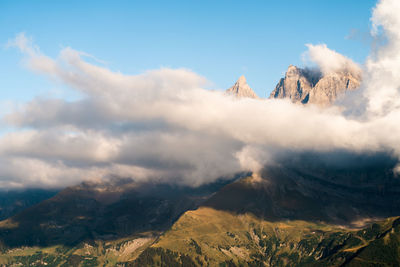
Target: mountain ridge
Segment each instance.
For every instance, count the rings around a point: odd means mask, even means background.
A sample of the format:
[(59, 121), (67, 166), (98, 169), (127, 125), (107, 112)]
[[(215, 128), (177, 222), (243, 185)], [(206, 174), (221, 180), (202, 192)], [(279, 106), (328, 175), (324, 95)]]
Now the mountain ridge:
[(341, 69), (327, 73), (323, 73), (317, 69), (299, 68), (290, 64), (285, 74), (285, 77), (280, 79), (274, 90), (270, 93), (269, 99), (290, 99), (293, 103), (314, 104), (321, 106), (328, 106), (334, 103), (336, 99), (343, 96), (346, 92), (358, 89), (362, 79), (360, 70), (347, 68)]

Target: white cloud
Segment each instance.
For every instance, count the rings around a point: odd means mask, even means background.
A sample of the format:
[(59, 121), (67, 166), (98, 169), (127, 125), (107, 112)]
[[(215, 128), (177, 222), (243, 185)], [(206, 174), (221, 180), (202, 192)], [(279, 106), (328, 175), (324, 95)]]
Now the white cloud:
[[(144, 179), (153, 179), (195, 185), (209, 182), (221, 176), (231, 175), (239, 171), (258, 170), (265, 164), (273, 160), (275, 151), (296, 150), (328, 151), (342, 149), (359, 152), (372, 151), (390, 151), (400, 158), (400, 107), (395, 100), (385, 112), (378, 112), (387, 99), (385, 95), (397, 95), (400, 83), (400, 67), (393, 69), (399, 63), (400, 49), (395, 27), (397, 20), (386, 18), (398, 15), (400, 9), (392, 10), (394, 1), (380, 1), (374, 12), (373, 22), (387, 30), (389, 43), (367, 61), (364, 96), (369, 104), (368, 111), (359, 118), (347, 117), (337, 106), (322, 110), (312, 106), (300, 106), (284, 100), (235, 99), (217, 91), (210, 91), (202, 88), (207, 80), (187, 69), (162, 69), (150, 71), (137, 75), (125, 75), (84, 61), (86, 54), (69, 48), (63, 49), (55, 60), (44, 55), (21, 35), (13, 41), (27, 57), (27, 65), (34, 70), (67, 85), (83, 94), (82, 99), (71, 101), (37, 98), (5, 116), (4, 120), (16, 130), (0, 137), (0, 184), (8, 187), (41, 185), (45, 186), (70, 185), (86, 179), (100, 179), (114, 175)], [(309, 56), (324, 71), (331, 71), (343, 68), (360, 68), (349, 59), (329, 49), (323, 45), (315, 46), (309, 45)]]
[(381, 115), (397, 111), (400, 107), (400, 19), (399, 15), (400, 7), (400, 2), (395, 0), (385, 0), (378, 3), (374, 9), (371, 20), (373, 24), (372, 35), (379, 38), (378, 34), (383, 34), (386, 40), (378, 49), (371, 54), (366, 63), (366, 67), (369, 75), (366, 76), (365, 95), (368, 100), (368, 112), (377, 115)]
[(343, 71), (349, 71), (356, 74), (361, 75), (361, 67), (350, 59), (335, 51), (328, 48), (326, 44), (313, 45), (311, 44), (306, 44), (308, 51), (304, 55), (306, 61), (310, 61), (316, 64), (323, 74), (328, 74), (332, 72)]

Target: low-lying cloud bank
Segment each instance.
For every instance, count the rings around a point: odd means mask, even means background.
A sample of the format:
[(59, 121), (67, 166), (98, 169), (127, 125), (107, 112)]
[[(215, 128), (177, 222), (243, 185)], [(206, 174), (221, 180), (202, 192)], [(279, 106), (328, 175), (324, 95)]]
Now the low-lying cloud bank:
[[(212, 181), (219, 177), (232, 175), (240, 171), (257, 171), (265, 164), (273, 162), (275, 151), (294, 150), (331, 151), (339, 149), (361, 153), (387, 151), (400, 159), (400, 16), (400, 3), (395, 0), (379, 1), (373, 13), (373, 35), (384, 34), (388, 42), (370, 55), (364, 67), (364, 84), (360, 92), (363, 112), (355, 117), (349, 110), (354, 108), (351, 104), (345, 107), (334, 107), (322, 110), (317, 107), (296, 105), (284, 100), (237, 99), (216, 91), (205, 90), (206, 79), (189, 70), (181, 69), (164, 69), (149, 71), (139, 75), (125, 75), (91, 64), (84, 60), (87, 55), (69, 48), (64, 48), (56, 59), (46, 56), (21, 33), (9, 44), (17, 47), (26, 55), (29, 68), (69, 86), (84, 96), (76, 101), (48, 98), (37, 98), (3, 117), (3, 121), (17, 129), (0, 137), (0, 187), (22, 187), (37, 186), (56, 187), (74, 184), (83, 180), (95, 180), (115, 176), (130, 177), (140, 180), (150, 179), (187, 184), (195, 186)], [(309, 56), (324, 73), (341, 68), (360, 68), (356, 63), (322, 45), (315, 46), (309, 45)]]

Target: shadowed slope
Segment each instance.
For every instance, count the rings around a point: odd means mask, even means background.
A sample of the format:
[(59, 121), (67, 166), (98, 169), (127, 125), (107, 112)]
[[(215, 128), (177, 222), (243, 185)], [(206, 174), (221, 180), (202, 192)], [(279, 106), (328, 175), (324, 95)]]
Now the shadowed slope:
[(296, 219), (312, 221), (323, 221), (338, 224), (351, 224), (359, 220), (370, 218), (394, 216), (400, 215), (400, 181), (393, 172), (396, 161), (386, 154), (362, 155), (340, 152), (326, 154), (316, 153), (292, 153), (288, 156), (282, 156), (277, 164), (266, 167), (262, 172), (262, 179), (249, 177), (226, 186), (204, 203), (205, 206), (237, 213), (252, 213), (260, 218), (269, 220)]
[(55, 244), (74, 245), (84, 241), (103, 239), (104, 240), (115, 239), (146, 231), (161, 231), (170, 227), (179, 216), (187, 210), (197, 208), (206, 198), (229, 181), (219, 182), (197, 188), (193, 188), (163, 184), (135, 183), (128, 179), (115, 182), (96, 184), (84, 183), (74, 187), (67, 188), (52, 198), (28, 209), (7, 220), (0, 222), (0, 238), (4, 247), (35, 246), (33, 245), (48, 246)]
[(0, 220), (3, 220), (20, 212), (27, 208), (36, 204), (42, 201), (52, 197), (61, 190), (55, 189), (25, 189), (23, 190), (12, 190), (0, 191)]

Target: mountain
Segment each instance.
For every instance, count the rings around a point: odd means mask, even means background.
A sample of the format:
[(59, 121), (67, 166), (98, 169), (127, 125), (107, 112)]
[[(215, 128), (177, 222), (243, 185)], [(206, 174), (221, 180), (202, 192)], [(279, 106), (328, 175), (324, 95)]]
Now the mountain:
[(276, 161), (266, 166), (259, 174), (245, 175), (241, 178), (196, 188), (180, 187), (164, 184), (136, 183), (129, 180), (121, 180), (98, 184), (85, 183), (62, 191), (57, 195), (0, 223), (0, 237), (1, 245), (0, 264), (29, 266), (36, 265), (61, 266), (398, 266), (400, 262), (400, 181), (393, 171), (396, 161), (389, 153), (361, 154), (339, 151), (327, 153), (289, 151), (276, 156)]
[(233, 95), (239, 98), (252, 98), (257, 99), (259, 98), (255, 93), (250, 87), (247, 83), (246, 78), (243, 76), (241, 76), (233, 86), (226, 90), (226, 93), (230, 95)]
[[(0, 265), (11, 266), (226, 266), (400, 266), (400, 180), (394, 171), (398, 161), (391, 153), (358, 153), (341, 150), (322, 152), (293, 150), (275, 152), (273, 160), (258, 173), (239, 174), (230, 180), (219, 180), (214, 183), (195, 188), (155, 182), (137, 182), (130, 179), (112, 179), (106, 182), (94, 183), (87, 182), (64, 189), (52, 197), (29, 207), (0, 222)], [(275, 90), (276, 98), (288, 98), (297, 103), (313, 103), (324, 106), (329, 104), (341, 94), (356, 87), (360, 79), (350, 72), (338, 71), (326, 74), (291, 66)], [(239, 97), (250, 96), (252, 91), (242, 76), (228, 92)]]
[(285, 78), (281, 78), (274, 91), (271, 92), (270, 98), (277, 98), (281, 99), (284, 98), (288, 98), (292, 100), (292, 102), (298, 102), (305, 103), (307, 102), (306, 97), (310, 92), (320, 78), (318, 72), (314, 78), (314, 73), (305, 69), (301, 69), (295, 66), (290, 65), (286, 71)]
[(39, 188), (35, 189), (13, 190), (0, 191), (0, 220), (3, 220), (20, 212), (27, 208), (36, 204), (52, 197), (61, 190), (53, 189), (40, 189)]
[(164, 264), (168, 266), (398, 266), (400, 262), (400, 203), (400, 182), (392, 171), (395, 161), (388, 155), (358, 155), (340, 151), (335, 154), (303, 153), (282, 157), (280, 162), (264, 169), (259, 178), (251, 176), (226, 185), (197, 209), (185, 212), (175, 224), (128, 266), (157, 266)]
[(337, 225), (352, 225), (358, 221), (369, 219), (400, 216), (400, 182), (393, 170), (398, 162), (388, 154), (380, 153), (366, 155), (340, 151), (325, 153), (319, 153), (311, 152), (293, 152), (277, 157), (276, 162), (264, 168), (260, 175), (262, 179), (243, 179), (225, 186), (204, 203), (203, 205), (211, 208), (233, 212), (238, 214), (249, 212), (261, 218), (272, 221), (286, 220), (322, 221)]
[(264, 220), (247, 213), (240, 215), (204, 207), (202, 207), (194, 211), (188, 211), (174, 224), (170, 230), (160, 237), (158, 241), (144, 250), (134, 261), (127, 262), (126, 266), (256, 266), (358, 266), (399, 266), (400, 262), (399, 252), (400, 234), (400, 217), (390, 218), (372, 223), (362, 228), (352, 228), (318, 222), (295, 220), (270, 221)]
[(331, 104), (339, 97), (344, 95), (347, 91), (356, 89), (360, 86), (361, 80), (361, 74), (360, 70), (347, 68), (334, 71), (327, 73), (321, 73), (320, 71), (312, 69), (304, 69), (291, 65), (290, 64), (284, 78), (281, 78), (275, 88), (271, 93), (269, 98), (275, 98), (282, 99), (287, 98), (291, 100), (292, 102), (305, 104), (309, 103), (321, 106), (327, 106)]
[(195, 209), (206, 199), (230, 180), (223, 180), (195, 188), (158, 183), (135, 182), (130, 179), (116, 179), (108, 182), (94, 183), (85, 183), (64, 189), (55, 196), (25, 210), (0, 223), (0, 238), (2, 249), (24, 246), (51, 246), (59, 244), (70, 246), (74, 246), (84, 241), (103, 240), (112, 240), (146, 232), (157, 232), (167, 230), (186, 210)]

